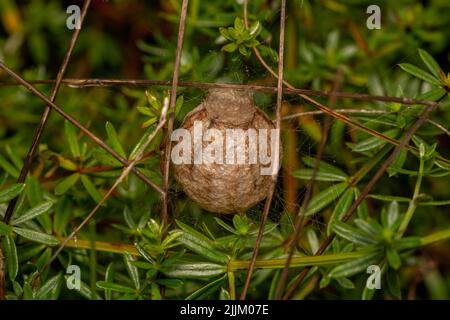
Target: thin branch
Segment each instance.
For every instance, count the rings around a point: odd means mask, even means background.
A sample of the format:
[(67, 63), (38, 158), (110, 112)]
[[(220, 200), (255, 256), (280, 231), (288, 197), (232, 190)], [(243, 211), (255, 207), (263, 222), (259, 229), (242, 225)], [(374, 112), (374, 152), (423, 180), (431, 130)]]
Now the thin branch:
[(450, 137), (450, 131), (444, 127), (444, 126), (433, 120), (429, 119), (427, 119), (427, 123), (428, 121), (429, 123), (443, 131), (444, 133)]
[[(276, 149), (270, 152), (276, 152), (276, 160), (273, 165), (275, 171), (272, 175), (271, 188), (270, 186), (269, 194), (266, 200), (264, 209), (261, 220), (258, 234), (253, 252), (252, 259), (248, 269), (244, 286), (240, 298), (241, 300), (245, 300), (246, 296), (248, 290), (258, 254), (264, 232), (264, 230), (268, 217), (270, 207), (274, 192), (279, 170), (280, 152), (279, 146), (280, 146), (281, 113), (283, 93), (284, 54), (286, 10), (286, 0), (282, 0), (281, 3), (280, 24), (279, 47), (278, 79), (277, 88), (277, 98), (276, 121), (276, 129), (278, 134), (277, 139), (278, 143)], [(247, 11), (244, 12), (245, 18), (245, 24), (248, 29)], [(247, 0), (245, 0), (244, 8), (247, 8)]]
[[(364, 109), (333, 109), (337, 112), (344, 114), (380, 114), (385, 115), (394, 114), (396, 113), (388, 110)], [(285, 121), (295, 119), (301, 117), (326, 114), (323, 111), (317, 110), (313, 111), (307, 111), (293, 114), (283, 117), (282, 120)], [(442, 125), (435, 121), (431, 119), (427, 119), (426, 122), (429, 123), (439, 129), (445, 134), (450, 137), (450, 131)]]
[[(62, 84), (66, 84), (73, 88), (96, 87), (125, 86), (143, 87), (154, 86), (172, 87), (172, 81), (158, 80), (130, 79), (98, 79), (68, 78), (62, 80)], [(205, 89), (213, 89), (215, 88), (254, 91), (269, 93), (276, 93), (277, 88), (273, 86), (267, 86), (247, 84), (214, 83), (192, 82), (178, 82), (178, 87)], [(363, 94), (347, 92), (336, 92), (335, 97), (340, 98), (366, 101), (393, 102), (405, 105), (418, 105), (431, 106), (434, 101), (420, 100), (408, 98)], [(319, 97), (330, 97), (332, 92), (307, 89), (290, 87), (283, 88), (284, 95), (297, 95), (302, 94)], [(32, 84), (52, 84), (56, 80), (28, 80)], [(0, 86), (7, 86), (20, 85), (20, 83), (12, 82), (0, 81)]]
[[(132, 255), (139, 256), (139, 254), (135, 247), (131, 245), (123, 243), (96, 241), (92, 242), (91, 240), (79, 239), (76, 240), (72, 239), (66, 243), (66, 248), (96, 250), (106, 252), (121, 254), (128, 253)], [(365, 250), (351, 252), (334, 254), (330, 254), (318, 256), (306, 256), (294, 257), (291, 267), (295, 268), (314, 265), (318, 265), (333, 264), (343, 262), (364, 256), (367, 254)], [(420, 247), (431, 245), (437, 242), (445, 241), (450, 239), (450, 229), (444, 229), (420, 238)], [(279, 259), (265, 259), (256, 261), (255, 268), (261, 269), (268, 268), (273, 269), (275, 268), (280, 269), (284, 267), (286, 259), (281, 258)], [(227, 271), (234, 271), (243, 269), (247, 269), (250, 264), (250, 260), (230, 260), (227, 265), (228, 267)], [(61, 244), (66, 238), (64, 237), (59, 237)]]
[(171, 139), (171, 135), (173, 131), (175, 115), (176, 96), (178, 84), (181, 59), (182, 52), (186, 18), (188, 5), (188, 0), (183, 0), (180, 16), (175, 62), (172, 80), (172, 84), (170, 100), (170, 113), (166, 135), (166, 148), (164, 154), (165, 159), (163, 175), (163, 184), (164, 194), (161, 195), (162, 200), (161, 221), (163, 226), (167, 226), (168, 214), (168, 197), (170, 167)]
[[(43, 93), (38, 90), (12, 70), (0, 61), (0, 68), (2, 69), (17, 81), (21, 83), (24, 87), (36, 96), (45, 102), (49, 105), (58, 113), (81, 131), (96, 144), (109, 153), (117, 160), (125, 166), (125, 167), (129, 165), (128, 160), (124, 159), (116, 152), (99, 138), (90, 131), (56, 104), (48, 99)], [(148, 185), (157, 191), (161, 194), (165, 193), (163, 189), (159, 186), (153, 182), (138, 169), (133, 166), (132, 171)]]
[[(33, 159), (49, 117), (51, 110), (51, 106), (46, 105), (38, 125), (35, 130), (31, 145), (23, 164), (17, 183), (24, 183), (26, 179), (32, 163)], [(50, 96), (50, 101), (54, 102), (57, 96), (62, 80), (64, 76), (71, 56), (81, 30), (81, 25), (82, 25), (88, 10), (90, 6), (91, 0), (86, 0), (81, 13), (80, 22), (80, 28), (76, 28), (72, 36), (68, 47), (62, 63), (57, 74), (56, 80)], [(9, 202), (3, 221), (8, 224), (11, 218), (17, 203), (19, 197), (16, 197)]]
[[(336, 112), (344, 114), (390, 114), (395, 113), (388, 110), (365, 109), (364, 109), (334, 109)], [(296, 113), (289, 115), (283, 117), (282, 120), (286, 121), (287, 120), (295, 119), (299, 117), (311, 116), (316, 115), (327, 114), (324, 112), (319, 110), (315, 110), (313, 111), (308, 111)]]

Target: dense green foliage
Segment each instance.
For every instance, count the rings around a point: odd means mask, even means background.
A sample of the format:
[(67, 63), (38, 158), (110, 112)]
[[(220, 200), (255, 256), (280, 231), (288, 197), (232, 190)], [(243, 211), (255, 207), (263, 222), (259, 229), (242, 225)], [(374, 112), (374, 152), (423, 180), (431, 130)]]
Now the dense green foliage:
[[(295, 87), (326, 91), (332, 90), (339, 69), (343, 76), (340, 91), (440, 101), (439, 106), (397, 158), (348, 222), (339, 221), (395, 146), (386, 141), (334, 118), (316, 178), (312, 199), (305, 213), (306, 223), (288, 274), (293, 281), (305, 265), (313, 267), (292, 298), (301, 299), (378, 299), (403, 298), (448, 299), (450, 295), (449, 243), (450, 233), (450, 134), (446, 130), (450, 121), (450, 14), (450, 1), (377, 1), (381, 12), (381, 30), (366, 29), (367, 7), (376, 1), (356, 0), (288, 0), (288, 18), (286, 22), (285, 79)], [(169, 193), (169, 225), (165, 229), (160, 220), (161, 202), (160, 195), (132, 173), (50, 265), (46, 265), (59, 245), (78, 226), (121, 174), (122, 164), (55, 112), (51, 114), (25, 184), (16, 183), (45, 103), (20, 86), (10, 85), (11, 79), (0, 70), (0, 214), (3, 218), (9, 200), (19, 197), (11, 222), (0, 222), (1, 247), (6, 299), (160, 299), (162, 293), (166, 299), (233, 299), (239, 297), (253, 251), (264, 203), (258, 205), (242, 216), (224, 217), (203, 211), (185, 195), (172, 178)], [(70, 62), (66, 78), (121, 78), (171, 80), (174, 65), (181, 1), (93, 1)], [(210, 1), (190, 0), (179, 81), (268, 85), (275, 86), (277, 81), (259, 61), (251, 49), (258, 48), (266, 62), (276, 71), (278, 60), (280, 1), (252, 0), (248, 7), (249, 28), (245, 28), (243, 1), (232, 0)], [(283, 121), (283, 164), (247, 298), (273, 299), (293, 233), (293, 223), (311, 177), (325, 116), (308, 115)], [(169, 86), (83, 86), (63, 84), (55, 102), (127, 160), (133, 160), (139, 147), (156, 127)], [(0, 0), (0, 60), (28, 80), (55, 79), (72, 34), (66, 27), (68, 1), (26, 1)], [(339, 98), (335, 108), (364, 110), (348, 115), (365, 126), (392, 139), (401, 140), (426, 106)], [(159, 132), (136, 167), (159, 186), (163, 183), (160, 154), (164, 147), (164, 133)], [(180, 87), (177, 92), (175, 127), (205, 97), (206, 90)], [(284, 95), (283, 115), (317, 110), (296, 95)], [(379, 264), (382, 274), (382, 290), (366, 289), (367, 266)], [(254, 92), (255, 102), (271, 116), (275, 115), (276, 94)], [(66, 285), (69, 265), (81, 267), (81, 290), (70, 290)], [(334, 232), (338, 235), (323, 255), (312, 257), (326, 236)], [(35, 86), (49, 97), (52, 88), (48, 83)], [(320, 97), (315, 100), (329, 106), (329, 99)]]

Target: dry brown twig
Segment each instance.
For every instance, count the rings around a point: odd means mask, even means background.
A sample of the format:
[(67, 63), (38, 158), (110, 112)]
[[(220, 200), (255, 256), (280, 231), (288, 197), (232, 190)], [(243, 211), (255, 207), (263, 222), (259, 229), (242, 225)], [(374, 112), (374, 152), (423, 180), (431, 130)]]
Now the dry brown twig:
[[(294, 234), (290, 244), (288, 256), (285, 266), (282, 271), (277, 287), (275, 297), (276, 299), (280, 299), (284, 291), (287, 280), (289, 268), (294, 254), (297, 247), (298, 240), (300, 236), (304, 220), (304, 213), (308, 208), (313, 192), (316, 177), (319, 166), (326, 144), (331, 124), (331, 118), (328, 114), (322, 131), (321, 140), (318, 147), (313, 167), (312, 175), (306, 189), (306, 193), (302, 204), (295, 219), (294, 228)], [(342, 84), (343, 73), (342, 69), (338, 69), (333, 88), (333, 92), (337, 92)], [(335, 105), (337, 100), (335, 96), (331, 96), (329, 103), (332, 109)]]
[[(175, 64), (173, 73), (171, 94), (170, 99), (170, 116), (166, 136), (166, 148), (164, 153), (165, 159), (163, 175), (163, 182), (164, 194), (162, 194), (162, 203), (161, 218), (163, 226), (167, 226), (168, 212), (168, 201), (167, 196), (169, 188), (170, 161), (171, 145), (171, 135), (173, 131), (176, 100), (176, 96), (178, 84), (179, 73), (185, 28), (186, 17), (188, 5), (188, 0), (183, 0), (182, 5), (179, 23), (178, 38), (177, 43)], [(165, 232), (166, 228), (164, 228)]]
[[(250, 283), (259, 250), (264, 232), (264, 230), (273, 196), (278, 175), (280, 157), (279, 152), (279, 148), (276, 148), (277, 155), (274, 167), (276, 171), (272, 176), (272, 183), (264, 208), (260, 223), (260, 226), (255, 245), (250, 265), (248, 269), (244, 286), (240, 298), (241, 300), (245, 300)], [(278, 134), (278, 142), (280, 145), (281, 115), (281, 111), (283, 95), (283, 83), (284, 61), (284, 41), (286, 13), (286, 0), (282, 0), (281, 3), (280, 24), (279, 47), (279, 56), (277, 81), (277, 97), (276, 120), (276, 127)], [(244, 19), (245, 25), (248, 29), (248, 19)], [(247, 7), (246, 2), (243, 8)], [(270, 151), (274, 153), (274, 150)]]
[[(101, 87), (123, 86), (140, 87), (156, 86), (167, 87), (172, 87), (172, 81), (158, 80), (134, 79), (100, 79), (66, 78), (60, 82), (72, 88)], [(269, 93), (277, 93), (277, 86), (246, 84), (218, 83), (196, 82), (184, 82), (180, 81), (176, 87), (180, 87), (202, 89), (223, 89), (238, 90), (253, 91)], [(433, 101), (419, 100), (410, 98), (364, 94), (339, 91), (333, 94), (338, 98), (366, 101), (393, 102), (405, 105), (420, 105), (429, 106), (433, 105)], [(309, 96), (324, 97), (329, 97), (334, 93), (327, 91), (323, 91), (291, 87), (283, 88), (284, 95), (295, 95), (304, 94)], [(28, 80), (30, 84), (42, 85), (53, 84), (56, 80), (44, 80)], [(16, 82), (0, 81), (0, 86), (15, 86), (21, 84)]]

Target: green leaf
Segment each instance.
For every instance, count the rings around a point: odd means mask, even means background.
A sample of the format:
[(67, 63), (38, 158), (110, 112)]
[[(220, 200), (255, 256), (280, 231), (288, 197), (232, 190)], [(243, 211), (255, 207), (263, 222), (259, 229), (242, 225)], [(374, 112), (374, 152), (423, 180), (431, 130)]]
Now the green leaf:
[(262, 29), (262, 25), (261, 24), (259, 21), (256, 21), (250, 26), (249, 31), (250, 35), (254, 37), (255, 37), (260, 33)]
[(329, 272), (329, 277), (333, 278), (337, 278), (348, 277), (352, 276), (363, 271), (366, 271), (369, 266), (377, 262), (379, 258), (379, 253), (372, 253), (362, 257), (349, 262), (344, 263), (332, 269), (330, 273)]
[(243, 20), (241, 18), (237, 17), (236, 16), (234, 23), (234, 27), (237, 31), (241, 32), (245, 30), (245, 26)]
[[(371, 137), (369, 138), (364, 140), (357, 143), (353, 146), (352, 151), (357, 152), (365, 152), (379, 147), (385, 144), (386, 142), (380, 138), (378, 137)], [(382, 133), (385, 135), (391, 138), (395, 138), (398, 135), (399, 131), (398, 129), (392, 129)]]
[(251, 51), (244, 46), (240, 45), (242, 46), (239, 46), (239, 52), (246, 57), (249, 57), (251, 53)]
[(72, 205), (71, 207), (70, 202), (67, 197), (62, 197), (58, 202), (56, 209), (55, 207), (54, 223), (54, 227), (55, 233), (62, 236), (67, 235), (67, 229), (68, 231), (67, 225), (71, 216), (73, 212), (72, 209)]
[(395, 175), (402, 169), (405, 162), (407, 158), (408, 151), (404, 149), (402, 149), (398, 155), (389, 167), (388, 166), (387, 173), (388, 171), (390, 177)]
[(320, 246), (318, 238), (316, 233), (313, 228), (309, 228), (306, 230), (306, 234), (308, 241), (309, 246), (311, 250), (312, 254), (315, 254), (318, 250)]
[(420, 56), (422, 60), (427, 67), (430, 72), (438, 79), (439, 79), (439, 75), (441, 71), (441, 69), (439, 65), (436, 61), (429, 53), (422, 49), (418, 49), (419, 53)]
[[(369, 217), (369, 213), (367, 205), (365, 200), (358, 206), (357, 211), (357, 216), (362, 219), (365, 219)], [(360, 195), (360, 191), (356, 188), (354, 188), (355, 198), (356, 200)]]
[(176, 222), (178, 226), (182, 229), (183, 233), (178, 240), (185, 246), (191, 250), (204, 257), (214, 262), (225, 263), (228, 261), (228, 256), (221, 252), (215, 247), (213, 242), (208, 238), (202, 234), (198, 232), (192, 228), (177, 220)]
[(411, 199), (407, 198), (408, 197), (392, 196), (376, 194), (371, 194), (366, 197), (376, 199), (378, 200), (392, 202), (392, 201), (401, 202), (410, 202)]
[(337, 220), (333, 226), (333, 229), (338, 235), (347, 240), (354, 243), (363, 245), (367, 245), (374, 244), (378, 241), (372, 236), (366, 234), (357, 229), (352, 227), (345, 223), (338, 221)]
[(401, 259), (397, 251), (390, 247), (387, 247), (386, 250), (386, 256), (390, 266), (396, 270), (401, 266)]
[(61, 273), (59, 273), (59, 274), (51, 278), (43, 284), (36, 294), (37, 299), (42, 300), (47, 300), (53, 298), (51, 297), (55, 298), (54, 294), (59, 291), (61, 287), (63, 282), (63, 278)]
[[(97, 203), (101, 203), (100, 202), (103, 198), (102, 194), (101, 194), (88, 177), (84, 175), (81, 175), (81, 181), (84, 187), (93, 200)], [(106, 203), (102, 204), (105, 205), (105, 204)]]
[(168, 277), (175, 278), (183, 278), (188, 279), (201, 278), (209, 278), (224, 274), (226, 271), (226, 266), (213, 263), (181, 263), (179, 264), (172, 264), (171, 266), (163, 268), (161, 271)]
[(19, 235), (32, 241), (33, 241), (51, 246), (55, 246), (59, 244), (59, 242), (57, 238), (51, 235), (31, 230), (18, 227), (13, 227), (13, 231), (17, 233)]
[(138, 112), (144, 115), (148, 116), (155, 117), (155, 115), (153, 111), (148, 107), (137, 107)]
[[(344, 180), (348, 178), (348, 175), (340, 169), (332, 165), (331, 165), (324, 161), (319, 161), (318, 171), (336, 176), (339, 176), (341, 179), (345, 179)], [(316, 160), (316, 159), (312, 157), (307, 156), (302, 158), (303, 162), (307, 165), (312, 168), (314, 168)]]
[(142, 147), (147, 141), (149, 136), (152, 134), (155, 129), (154, 127), (151, 127), (147, 129), (144, 134), (134, 148), (131, 153), (129, 157), (129, 160), (133, 160), (137, 155), (137, 154)]
[[(78, 290), (76, 290), (80, 295), (87, 299), (92, 300), (102, 300), (102, 299), (98, 294), (98, 293), (92, 290), (87, 284), (82, 281), (80, 281), (80, 289)], [(67, 278), (69, 276), (66, 276), (66, 280)]]
[[(334, 173), (330, 173), (319, 171), (316, 172), (315, 180), (322, 181), (344, 181), (348, 178), (347, 177), (343, 177), (335, 174)], [(302, 169), (292, 172), (292, 175), (296, 178), (306, 180), (310, 180), (312, 179), (313, 169)]]
[(11, 226), (10, 226), (6, 224), (2, 221), (0, 221), (0, 235), (11, 235), (13, 231)]
[(416, 99), (423, 100), (437, 101), (446, 95), (446, 90), (440, 87), (438, 87), (431, 90), (421, 94), (416, 97)]
[(2, 168), (9, 174), (14, 178), (16, 179), (18, 178), (20, 174), (19, 170), (14, 167), (11, 163), (0, 154), (0, 167)]
[(155, 261), (151, 256), (142, 246), (137, 243), (136, 242), (135, 246), (140, 255), (149, 262), (153, 265), (155, 264)]
[(327, 230), (327, 235), (331, 234), (333, 226), (336, 221), (340, 221), (343, 215), (350, 207), (354, 199), (355, 194), (353, 188), (348, 188), (350, 189), (347, 189), (339, 200), (335, 207), (328, 223)]
[(58, 183), (55, 188), (55, 194), (57, 195), (61, 195), (67, 192), (71, 187), (75, 185), (80, 177), (80, 174), (76, 173), (73, 174), (65, 178)]
[(404, 238), (398, 239), (393, 242), (393, 247), (398, 251), (408, 250), (418, 248), (422, 246), (422, 241), (420, 237), (406, 237)]
[(185, 299), (187, 300), (191, 300), (202, 299), (200, 298), (209, 292), (214, 291), (215, 291), (221, 286), (223, 281), (225, 278), (225, 276), (211, 282), (197, 290), (191, 294)]
[(121, 285), (104, 281), (98, 281), (96, 284), (96, 286), (102, 289), (108, 289), (116, 292), (127, 293), (135, 293), (136, 291), (135, 289)]
[(347, 187), (347, 183), (343, 182), (332, 186), (322, 191), (312, 198), (307, 210), (306, 209), (305, 216), (314, 214), (318, 212), (327, 206), (337, 198), (344, 192)]
[(28, 177), (26, 185), (27, 185), (26, 189), (26, 193), (30, 206), (34, 207), (35, 206), (41, 203), (43, 199), (43, 195), (42, 188), (37, 178), (35, 177)]
[(234, 39), (230, 34), (227, 29), (228, 28), (220, 27), (219, 30), (220, 34), (226, 39), (230, 41), (234, 41)]
[(386, 277), (387, 282), (389, 291), (395, 298), (400, 299), (401, 299), (401, 293), (400, 282), (399, 277), (397, 272), (388, 272), (387, 276)]
[(36, 217), (49, 211), (55, 202), (51, 201), (46, 201), (32, 208), (16, 218), (13, 218), (12, 222), (10, 222), (14, 225), (17, 225), (32, 219)]
[(112, 149), (118, 153), (121, 157), (126, 158), (126, 154), (118, 138), (117, 132), (116, 131), (114, 127), (110, 122), (106, 122), (106, 125), (105, 125), (108, 138), (108, 141), (111, 145)]
[[(113, 262), (112, 262), (108, 264), (105, 274), (105, 282), (108, 283), (112, 283), (114, 278), (114, 275)], [(109, 289), (105, 289), (105, 299), (107, 300), (111, 300), (112, 295), (112, 291)]]
[(124, 262), (129, 275), (132, 280), (134, 285), (137, 291), (138, 290), (139, 291), (141, 286), (140, 285), (139, 273), (137, 267), (132, 264), (133, 261), (135, 261), (131, 254), (125, 254), (123, 255), (124, 259)]
[(236, 232), (237, 231), (232, 228), (234, 227), (232, 227), (223, 221), (219, 218), (218, 217), (214, 217), (214, 220), (221, 226), (226, 230), (230, 232), (230, 233), (237, 234)]
[(354, 222), (358, 227), (361, 230), (367, 234), (374, 238), (376, 238), (379, 236), (380, 228), (381, 227), (377, 228), (368, 222), (364, 220), (360, 219), (355, 219)]
[(77, 164), (70, 160), (60, 155), (55, 155), (58, 160), (60, 167), (67, 170), (72, 171), (76, 171), (77, 169)]
[(22, 168), (23, 166), (23, 162), (21, 158), (18, 153), (17, 154), (18, 149), (15, 149), (13, 150), (10, 145), (6, 145), (6, 151), (12, 162), (16, 168)]
[(34, 294), (33, 290), (31, 286), (28, 282), (25, 282), (25, 283), (23, 287), (23, 296), (24, 300), (34, 300)]
[(184, 282), (178, 279), (158, 279), (156, 282), (161, 285), (170, 288), (178, 288), (182, 287), (183, 283)]
[(3, 250), (6, 260), (6, 264), (9, 278), (12, 282), (16, 278), (18, 271), (18, 259), (16, 246), (14, 240), (11, 235), (7, 235), (3, 240), (2, 243)]
[(25, 184), (15, 184), (2, 191), (0, 191), (0, 203), (4, 203), (8, 202), (12, 199), (17, 197), (25, 188)]
[(354, 289), (355, 287), (354, 283), (350, 280), (342, 277), (343, 278), (336, 278), (336, 280), (339, 284), (339, 285), (345, 289)]
[(130, 209), (126, 206), (124, 209), (123, 213), (124, 219), (127, 225), (130, 229), (136, 229), (136, 225), (133, 219), (132, 214)]
[(65, 119), (64, 126), (65, 135), (69, 145), (71, 153), (72, 153), (73, 157), (78, 158), (80, 157), (80, 149), (76, 132), (76, 128), (70, 123), (66, 120)]
[(404, 64), (399, 64), (399, 65), (403, 70), (412, 75), (429, 83), (432, 84), (439, 86), (440, 85), (440, 81), (427, 72), (415, 66), (408, 63), (402, 63)]
[(246, 216), (235, 215), (233, 218), (233, 223), (235, 230), (236, 228), (237, 233), (243, 235), (247, 234), (250, 228), (250, 225), (248, 220)]
[(148, 103), (150, 104), (150, 108), (152, 108), (153, 114), (155, 116), (159, 114), (162, 107), (161, 103), (158, 99), (156, 94), (151, 91), (153, 90), (145, 90), (145, 94), (147, 98)]
[(395, 224), (398, 219), (399, 213), (399, 208), (398, 203), (397, 201), (393, 201), (389, 206), (387, 213), (386, 222), (386, 227), (391, 228)]
[(219, 296), (219, 300), (231, 300), (231, 298), (230, 294), (226, 289), (222, 288), (221, 289)]
[(445, 200), (441, 201), (435, 201), (419, 202), (418, 205), (423, 206), (443, 206), (450, 205), (450, 200)]
[(223, 46), (221, 49), (223, 51), (231, 53), (237, 50), (238, 49), (238, 45), (234, 42), (232, 42), (228, 44)]
[(376, 292), (378, 290), (376, 289), (371, 289), (367, 286), (364, 286), (364, 288), (361, 299), (364, 300), (371, 300)]
[(178, 96), (176, 100), (175, 111), (175, 116), (179, 116), (178, 115), (182, 108), (184, 103), (184, 97), (185, 96), (181, 95), (179, 96)]

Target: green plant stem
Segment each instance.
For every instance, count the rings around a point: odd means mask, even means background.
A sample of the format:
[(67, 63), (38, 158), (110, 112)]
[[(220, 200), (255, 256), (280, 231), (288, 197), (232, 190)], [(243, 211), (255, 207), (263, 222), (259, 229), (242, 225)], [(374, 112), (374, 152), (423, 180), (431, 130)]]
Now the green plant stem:
[(235, 276), (233, 271), (228, 271), (227, 273), (229, 285), (229, 289), (230, 297), (231, 300), (235, 300), (236, 298), (236, 291), (235, 280)]
[(424, 246), (432, 244), (436, 242), (442, 241), (445, 240), (450, 239), (450, 229), (446, 229), (431, 234), (427, 236), (421, 238), (421, 245)]
[(422, 181), (424, 168), (424, 160), (421, 156), (420, 161), (418, 176), (416, 182), (413, 196), (410, 202), (406, 213), (401, 223), (397, 233), (397, 238), (401, 238), (404, 234), (410, 222), (417, 207), (417, 199), (420, 193), (420, 189)]
[[(291, 261), (290, 268), (310, 266), (328, 265), (329, 264), (341, 263), (358, 258), (365, 256), (370, 251), (364, 250), (359, 251), (346, 253), (334, 254), (318, 256), (311, 256), (293, 257)], [(280, 269), (284, 268), (286, 263), (286, 259), (281, 259), (257, 260), (255, 264), (255, 268), (260, 269)], [(247, 269), (251, 261), (239, 261), (230, 261), (228, 267), (232, 270)]]
[[(94, 245), (95, 250), (105, 252), (115, 253), (122, 254), (127, 253), (138, 256), (139, 254), (135, 247), (131, 245), (119, 243), (104, 242), (100, 241), (93, 241), (89, 240), (72, 239), (67, 242), (66, 247), (70, 248), (81, 249), (93, 249), (92, 245)], [(60, 236), (59, 240), (62, 244), (66, 238)]]
[[(292, 268), (296, 267), (313, 266), (326, 265), (330, 264), (341, 263), (361, 257), (371, 252), (367, 250), (361, 250), (353, 252), (315, 256), (308, 256), (294, 257), (290, 266)], [(140, 256), (134, 246), (126, 244), (95, 241), (95, 249), (98, 251), (122, 254), (127, 253), (137, 256)], [(445, 240), (450, 239), (450, 228), (448, 229), (442, 230), (421, 238), (420, 246), (424, 246)], [(257, 260), (254, 268), (263, 269), (280, 269), (284, 267), (286, 259), (270, 259), (266, 260)], [(248, 268), (250, 261), (231, 260), (228, 264), (228, 275), (234, 271)], [(92, 249), (91, 241), (77, 239), (79, 240), (70, 240), (65, 247), (71, 248), (84, 249)], [(61, 242), (66, 238), (59, 238)]]

